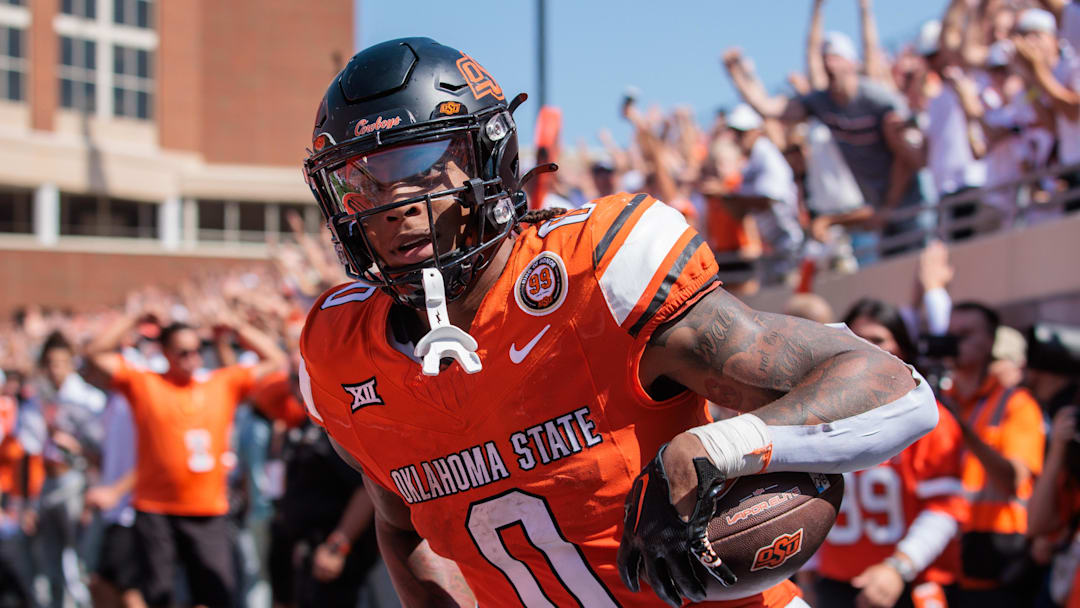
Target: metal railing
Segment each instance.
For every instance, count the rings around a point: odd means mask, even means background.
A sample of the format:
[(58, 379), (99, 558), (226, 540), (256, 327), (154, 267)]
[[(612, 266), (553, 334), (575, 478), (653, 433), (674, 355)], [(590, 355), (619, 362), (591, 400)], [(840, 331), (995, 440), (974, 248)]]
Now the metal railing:
[[(889, 214), (890, 225), (914, 219), (911, 230), (872, 239), (867, 244), (854, 244), (852, 253), (856, 259), (874, 261), (918, 249), (934, 238), (947, 242), (978, 237), (1031, 224), (1040, 216), (1064, 215), (1067, 205), (1080, 201), (1080, 184), (1050, 193), (1048, 200), (1036, 202), (1033, 195), (1037, 190), (1036, 186), (1045, 180), (1080, 175), (1080, 163), (1069, 165), (1060, 165), (1029, 171), (1019, 178), (995, 185), (972, 189), (943, 197), (936, 204), (927, 202), (896, 209)], [(737, 283), (757, 279), (766, 285), (781, 282), (784, 276), (763, 271), (773, 265), (793, 264), (781, 255), (767, 255), (751, 260), (744, 259), (736, 252), (716, 252), (716, 258), (721, 267), (720, 278), (728, 282)], [(986, 202), (991, 195), (1004, 195), (1003, 201), (1009, 212), (1003, 214), (998, 207)]]

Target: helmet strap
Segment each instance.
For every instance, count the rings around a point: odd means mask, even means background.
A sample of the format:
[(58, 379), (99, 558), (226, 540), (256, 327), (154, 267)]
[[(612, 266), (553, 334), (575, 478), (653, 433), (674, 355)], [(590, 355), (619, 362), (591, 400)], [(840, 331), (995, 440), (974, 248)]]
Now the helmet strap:
[(425, 305), (431, 330), (421, 338), (414, 350), (414, 355), (422, 359), (422, 371), (424, 375), (435, 376), (439, 374), (442, 359), (449, 357), (457, 361), (468, 374), (478, 373), (482, 368), (480, 359), (476, 352), (478, 345), (475, 339), (468, 333), (449, 323), (443, 278), (438, 270), (431, 268), (423, 268), (422, 273)]

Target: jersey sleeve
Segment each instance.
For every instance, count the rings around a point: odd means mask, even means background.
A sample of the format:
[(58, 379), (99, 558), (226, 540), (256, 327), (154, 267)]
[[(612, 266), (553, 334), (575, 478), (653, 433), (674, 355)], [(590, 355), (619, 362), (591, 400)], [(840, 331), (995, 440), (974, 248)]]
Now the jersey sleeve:
[(962, 524), (968, 519), (968, 505), (963, 491), (962, 474), (963, 440), (960, 428), (954, 417), (939, 403), (939, 423), (933, 430), (912, 446), (913, 468), (915, 491), (921, 509), (945, 513)]
[(636, 338), (647, 338), (657, 325), (670, 318), (684, 306), (719, 283), (716, 276), (718, 267), (711, 251), (700, 234), (687, 224), (682, 214), (675, 209), (645, 194), (639, 194), (632, 197), (617, 195), (598, 201), (589, 224), (589, 235), (594, 273), (604, 299), (616, 324)]
[(307, 370), (307, 364), (302, 358), (298, 370), (300, 390), (307, 415), (316, 425), (325, 428), (324, 419), (315, 404), (311, 378)]
[(340, 354), (334, 351), (334, 345), (349, 338), (348, 331), (355, 331), (359, 324), (356, 320), (348, 316), (343, 304), (366, 301), (377, 289), (365, 283), (355, 282), (336, 286), (326, 291), (318, 298), (309, 311), (302, 331), (299, 346), (301, 357), (298, 373), (300, 391), (308, 417), (316, 424), (326, 429), (325, 418), (319, 408), (334, 408), (335, 401), (328, 392), (320, 388), (320, 375), (325, 376), (338, 366)]

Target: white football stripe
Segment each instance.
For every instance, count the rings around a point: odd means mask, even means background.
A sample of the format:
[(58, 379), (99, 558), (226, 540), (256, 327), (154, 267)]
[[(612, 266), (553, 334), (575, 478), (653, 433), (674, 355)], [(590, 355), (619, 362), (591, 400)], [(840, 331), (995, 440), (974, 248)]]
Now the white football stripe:
[(680, 212), (658, 201), (644, 212), (616, 254), (600, 279), (600, 287), (610, 311), (618, 324), (623, 323), (648, 286), (662, 263), (676, 243), (689, 227)]
[(322, 423), (323, 419), (316, 409), (314, 403), (311, 387), (310, 378), (306, 369), (306, 365), (301, 357), (298, 373), (298, 378), (300, 387), (300, 391), (304, 401), (307, 410), (310, 416)]

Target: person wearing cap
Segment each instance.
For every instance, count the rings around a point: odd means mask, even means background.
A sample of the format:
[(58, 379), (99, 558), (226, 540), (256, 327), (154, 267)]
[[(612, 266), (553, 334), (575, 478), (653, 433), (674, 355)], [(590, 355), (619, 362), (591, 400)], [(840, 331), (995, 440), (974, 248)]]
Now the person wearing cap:
[(728, 116), (728, 125), (735, 132), (737, 144), (747, 160), (742, 171), (742, 180), (739, 189), (723, 197), (724, 203), (738, 215), (752, 215), (759, 230), (764, 245), (777, 260), (769, 265), (767, 272), (782, 274), (790, 270), (804, 235), (798, 221), (797, 191), (792, 170), (775, 144), (762, 133), (763, 118), (746, 104), (738, 104)]
[[(1042, 96), (1041, 105), (1052, 114), (1051, 121), (1055, 128), (1058, 142), (1058, 162), (1063, 165), (1072, 165), (1080, 162), (1080, 56), (1069, 44), (1060, 45), (1055, 18), (1050, 12), (1040, 9), (1028, 9), (1020, 13), (1012, 40), (1024, 75), (1030, 89)], [(1064, 177), (1072, 188), (1080, 184), (1080, 174), (1074, 173)], [(1078, 207), (1075, 203), (1065, 209), (1072, 210)]]
[[(889, 236), (916, 230), (919, 222), (914, 218), (889, 222), (887, 216), (898, 207), (920, 205), (923, 199), (914, 174), (923, 163), (921, 146), (911, 145), (905, 138), (909, 112), (903, 100), (893, 92), (861, 75), (855, 47), (849, 37), (836, 32), (825, 34), (823, 49), (825, 70), (828, 78), (828, 88), (795, 98), (767, 97), (761, 88), (753, 86), (753, 80), (738, 51), (730, 50), (724, 54), (724, 62), (735, 86), (746, 101), (762, 116), (795, 122), (814, 116), (828, 126), (865, 199), (872, 206), (873, 214), (861, 210), (835, 218), (837, 223), (866, 222), (870, 228), (884, 227), (883, 234)], [(885, 247), (887, 253), (897, 253), (905, 247)], [(922, 242), (911, 241), (907, 246), (918, 245)]]
[(1030, 520), (1026, 504), (1031, 495), (1034, 478), (1042, 469), (1045, 437), (1042, 414), (1038, 404), (1028, 391), (1022, 388), (1004, 386), (990, 371), (994, 341), (1000, 321), (994, 310), (980, 303), (965, 302), (954, 305), (948, 332), (957, 338), (957, 355), (946, 359), (952, 386), (943, 392), (942, 402), (952, 410), (961, 429), (965, 448), (961, 472), (963, 487), (970, 506), (970, 516), (961, 529), (962, 574), (957, 593), (957, 606), (983, 608), (1025, 606), (1032, 595), (1027, 538)]

